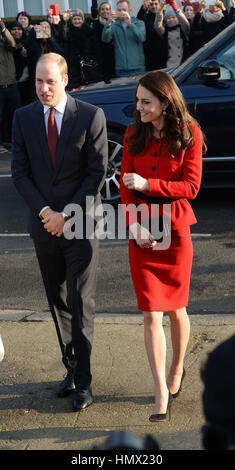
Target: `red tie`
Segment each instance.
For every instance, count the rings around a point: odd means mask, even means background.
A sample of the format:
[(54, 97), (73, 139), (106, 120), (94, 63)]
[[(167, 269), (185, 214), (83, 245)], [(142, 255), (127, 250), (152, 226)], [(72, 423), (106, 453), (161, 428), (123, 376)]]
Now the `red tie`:
[(56, 124), (55, 115), (55, 108), (51, 106), (50, 110), (50, 114), (48, 120), (48, 143), (53, 169), (55, 165), (56, 156), (56, 152), (58, 139), (58, 132)]

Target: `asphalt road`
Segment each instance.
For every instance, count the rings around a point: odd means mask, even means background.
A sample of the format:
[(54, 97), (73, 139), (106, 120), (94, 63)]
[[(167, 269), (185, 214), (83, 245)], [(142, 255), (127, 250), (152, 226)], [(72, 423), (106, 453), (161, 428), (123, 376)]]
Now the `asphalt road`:
[[(189, 314), (230, 314), (235, 312), (235, 201), (235, 191), (230, 189), (226, 190), (207, 190), (201, 191), (196, 200), (192, 201), (192, 205), (199, 223), (192, 227), (194, 251), (194, 261), (192, 273), (190, 299), (188, 310)], [(48, 307), (31, 239), (27, 235), (27, 215), (28, 211), (23, 201), (14, 188), (10, 175), (10, 153), (0, 156), (0, 251), (0, 281), (1, 297), (0, 310), (9, 310), (14, 309), (34, 311), (47, 311)], [(128, 240), (109, 239), (100, 242), (100, 261), (98, 271), (97, 300), (97, 313), (124, 313), (137, 312), (136, 300), (131, 281), (128, 260)]]

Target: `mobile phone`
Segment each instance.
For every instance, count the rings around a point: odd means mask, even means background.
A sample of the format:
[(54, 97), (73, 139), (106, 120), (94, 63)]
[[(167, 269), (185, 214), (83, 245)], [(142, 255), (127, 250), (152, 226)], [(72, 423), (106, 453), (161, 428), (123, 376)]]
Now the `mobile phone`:
[(41, 39), (48, 38), (47, 34), (46, 33), (45, 29), (42, 25), (38, 25), (37, 28), (36, 33), (36, 37), (37, 39)]
[(116, 18), (122, 18), (123, 16), (123, 12), (119, 11), (117, 11), (116, 14)]
[(53, 4), (52, 6), (51, 4), (49, 8), (52, 10), (52, 16), (59, 16), (59, 4)]

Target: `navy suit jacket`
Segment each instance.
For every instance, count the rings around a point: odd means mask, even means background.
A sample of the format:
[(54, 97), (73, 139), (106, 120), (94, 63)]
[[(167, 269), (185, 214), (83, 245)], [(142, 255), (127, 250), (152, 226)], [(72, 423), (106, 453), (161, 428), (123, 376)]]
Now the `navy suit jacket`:
[(108, 156), (108, 150), (106, 124), (103, 110), (94, 106), (75, 99), (69, 95), (63, 118), (61, 130), (58, 141), (55, 169), (52, 166), (48, 146), (42, 104), (38, 101), (19, 109), (15, 113), (13, 123), (12, 170), (13, 181), (18, 191), (22, 196), (30, 209), (30, 217), (29, 230), (32, 237), (39, 240), (45, 241), (51, 236), (45, 229), (39, 218), (39, 213), (43, 207), (48, 206), (57, 211), (63, 211), (66, 205), (72, 203), (85, 207), (86, 196), (94, 196), (96, 206), (100, 201), (100, 190), (104, 182)]

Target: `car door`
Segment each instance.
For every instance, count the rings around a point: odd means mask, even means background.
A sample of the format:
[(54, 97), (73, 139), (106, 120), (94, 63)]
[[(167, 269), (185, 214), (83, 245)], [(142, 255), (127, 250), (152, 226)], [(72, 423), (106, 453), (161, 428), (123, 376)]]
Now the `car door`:
[(235, 180), (235, 148), (234, 139), (235, 117), (235, 39), (233, 38), (217, 51), (213, 55), (212, 59), (216, 60), (220, 65), (221, 76), (218, 80), (205, 81), (199, 80), (197, 67), (181, 86), (181, 89), (192, 113), (199, 123), (206, 136), (208, 148), (206, 156), (204, 158), (204, 175), (210, 172), (209, 176), (214, 176), (218, 172), (227, 179)]
[(221, 74), (220, 79), (206, 82), (198, 79), (198, 70), (195, 70), (191, 76), (186, 80), (183, 86), (183, 92), (186, 99), (189, 103), (191, 110), (200, 124), (207, 137), (208, 143), (208, 148), (207, 157), (235, 157), (234, 133), (235, 117), (235, 40), (234, 38), (215, 53), (211, 59), (215, 59), (220, 65)]

